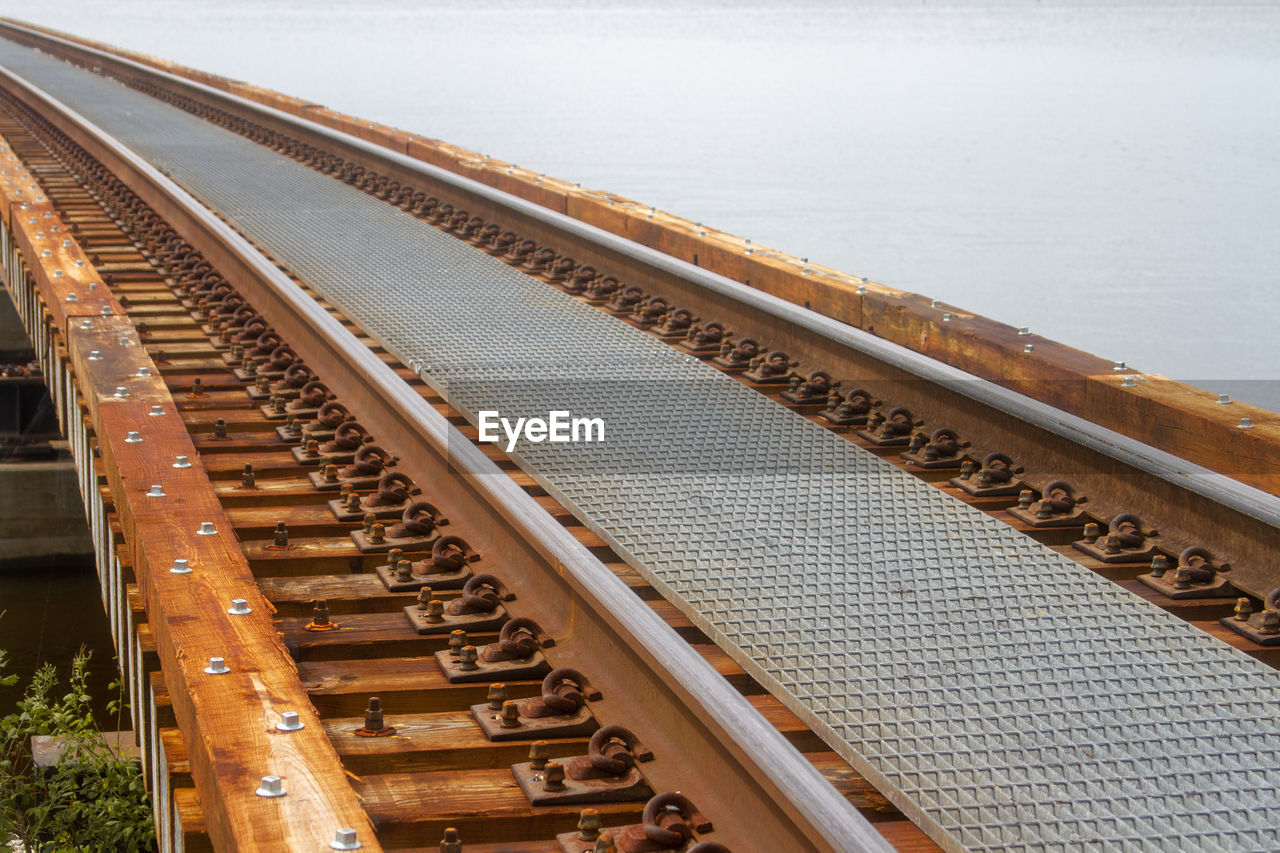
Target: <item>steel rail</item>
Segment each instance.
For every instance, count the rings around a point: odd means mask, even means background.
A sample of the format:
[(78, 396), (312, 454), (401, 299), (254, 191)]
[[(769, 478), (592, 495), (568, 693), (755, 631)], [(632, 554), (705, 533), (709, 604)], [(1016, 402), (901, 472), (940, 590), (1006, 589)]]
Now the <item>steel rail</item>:
[(385, 442), (394, 446), (416, 445), (426, 453), (402, 463), (421, 483), (445, 470), (454, 474), (462, 488), (450, 498), (489, 510), (517, 540), (535, 549), (542, 576), (526, 580), (544, 592), (569, 596), (572, 605), (546, 611), (569, 610), (571, 630), (582, 645), (600, 648), (615, 670), (592, 679), (603, 686), (645, 691), (659, 736), (651, 738), (674, 755), (684, 746), (687, 764), (715, 781), (706, 794), (730, 814), (749, 816), (744, 838), (779, 845), (770, 849), (889, 850), (888, 842), (749, 703), (609, 570), (373, 352), (244, 239), (179, 186), (123, 144), (48, 93), (6, 69), (0, 68), (0, 82), (12, 95), (38, 111), (110, 169), (212, 261), (310, 363), (319, 367), (329, 384)]
[(1205, 527), (1214, 530), (1213, 548), (1232, 559), (1234, 585), (1260, 598), (1280, 584), (1280, 572), (1274, 566), (1274, 541), (1280, 524), (1280, 498), (1136, 440), (833, 319), (487, 185), (311, 121), (149, 66), (1, 20), (0, 28), (94, 61), (99, 66), (154, 80), (245, 117), (285, 130), (307, 142), (375, 166), (394, 177), (426, 180), (464, 196), (470, 209), (496, 210), (539, 235), (593, 251), (631, 271), (676, 286), (690, 300), (717, 307), (745, 333), (761, 327), (794, 346), (805, 360), (826, 367), (831, 360), (862, 360), (863, 369), (903, 390), (903, 404), (939, 408), (974, 436), (990, 431), (988, 449), (1006, 450), (1021, 461), (1038, 453), (1045, 458), (1038, 466), (1047, 481), (1067, 472), (1079, 478), (1099, 509), (1108, 513), (1131, 512), (1159, 520), (1169, 542), (1204, 543)]

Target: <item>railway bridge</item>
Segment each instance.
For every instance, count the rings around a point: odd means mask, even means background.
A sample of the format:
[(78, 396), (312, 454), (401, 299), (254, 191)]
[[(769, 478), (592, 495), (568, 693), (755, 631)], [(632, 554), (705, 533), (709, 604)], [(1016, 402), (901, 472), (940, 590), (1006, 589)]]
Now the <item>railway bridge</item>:
[[(475, 853), (930, 850), (1273, 850), (1280, 846), (1280, 559), (1280, 417), (1109, 362), (949, 306), (794, 259), (606, 193), (594, 192), (256, 87), (14, 21), (0, 23), (0, 232), (5, 280), (31, 336), (74, 457), (163, 850), (434, 850)], [(601, 441), (548, 441), (558, 417), (598, 420)], [(485, 442), (482, 416), (525, 427)]]

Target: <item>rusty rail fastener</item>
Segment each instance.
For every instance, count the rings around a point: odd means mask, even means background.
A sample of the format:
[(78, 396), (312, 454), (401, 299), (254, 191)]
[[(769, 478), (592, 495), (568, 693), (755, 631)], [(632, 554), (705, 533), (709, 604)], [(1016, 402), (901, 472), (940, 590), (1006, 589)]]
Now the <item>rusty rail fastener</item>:
[(394, 734), (395, 727), (386, 726), (383, 710), (380, 703), (380, 697), (369, 697), (367, 707), (364, 713), (364, 725), (354, 731), (355, 735), (365, 737), (384, 737)]

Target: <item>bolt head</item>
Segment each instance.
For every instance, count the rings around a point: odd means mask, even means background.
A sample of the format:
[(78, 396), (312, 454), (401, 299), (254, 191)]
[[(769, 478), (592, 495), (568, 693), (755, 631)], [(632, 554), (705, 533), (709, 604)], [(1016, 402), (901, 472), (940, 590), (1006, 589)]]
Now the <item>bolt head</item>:
[(217, 531), (213, 522), (202, 522), (200, 528), (196, 531), (197, 535), (208, 536), (216, 535)]
[(174, 468), (183, 469), (192, 467), (188, 457), (184, 455), (177, 455), (172, 466)]
[(126, 436), (125, 441), (127, 443), (141, 443), (143, 439), (139, 431), (129, 431)]
[(191, 573), (192, 569), (190, 568), (188, 560), (184, 559), (175, 559), (169, 572), (176, 574), (186, 574)]
[(148, 413), (150, 417), (151, 416), (160, 416), (164, 415), (164, 410), (162, 406), (158, 405), (152, 405)]
[(127, 388), (123, 386), (117, 386), (113, 395), (117, 398), (126, 398), (130, 396), (129, 392)]
[(334, 839), (330, 843), (330, 848), (336, 850), (354, 850), (359, 849), (363, 846), (357, 839), (357, 830), (350, 828), (340, 828), (335, 831)]
[(1252, 423), (1251, 418), (1247, 417), (1242, 417), (1240, 421), (1237, 426), (1237, 428), (1244, 429), (1250, 429), (1254, 426)]
[(233, 599), (230, 607), (227, 612), (232, 615), (249, 615), (252, 611), (245, 599)]
[(1034, 344), (1024, 344), (1024, 353), (1030, 353), (1034, 352)]
[(1218, 404), (1229, 404), (1233, 402), (1230, 396), (1226, 394), (1219, 394), (1217, 401)]
[(293, 711), (287, 711), (282, 713), (280, 722), (276, 726), (276, 730), (287, 732), (300, 730), (304, 728), (304, 724), (301, 722), (299, 714)]
[(149, 367), (143, 366), (138, 369), (136, 375), (140, 377), (149, 377), (152, 375), (151, 371)]
[(213, 675), (228, 673), (230, 670), (222, 657), (210, 657), (208, 666), (204, 669), (204, 673)]
[(165, 497), (166, 495), (161, 484), (157, 484), (152, 485), (147, 493), (147, 497)]
[(283, 797), (286, 793), (283, 784), (283, 780), (278, 776), (270, 775), (262, 777), (260, 786), (255, 793), (259, 796), (267, 798)]

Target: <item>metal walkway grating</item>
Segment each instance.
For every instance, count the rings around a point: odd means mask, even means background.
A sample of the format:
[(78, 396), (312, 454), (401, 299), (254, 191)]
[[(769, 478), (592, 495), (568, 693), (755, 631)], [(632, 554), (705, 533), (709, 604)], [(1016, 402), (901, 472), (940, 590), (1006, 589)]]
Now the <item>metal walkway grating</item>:
[(754, 675), (779, 695), (912, 817), (947, 834), (952, 848), (1004, 850), (1272, 850), (1280, 848), (1280, 674), (742, 386), (653, 339), (350, 187), (153, 99), (2, 39), (0, 62), (60, 99), (144, 156), (296, 271), (465, 410), (544, 416), (551, 407), (606, 419), (605, 444), (520, 444), (517, 454)]

